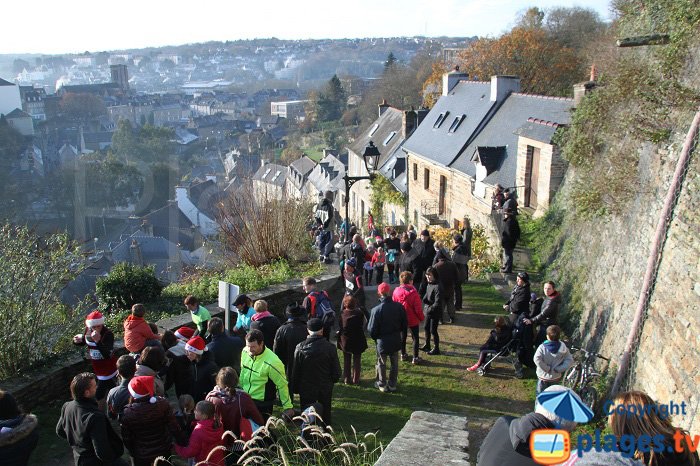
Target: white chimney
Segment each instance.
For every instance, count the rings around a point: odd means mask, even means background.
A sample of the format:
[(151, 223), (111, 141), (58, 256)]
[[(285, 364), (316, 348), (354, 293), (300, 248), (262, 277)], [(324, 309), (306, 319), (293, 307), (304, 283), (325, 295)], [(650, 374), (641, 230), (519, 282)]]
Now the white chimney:
[(460, 80), (466, 80), (470, 77), (467, 73), (463, 73), (459, 71), (459, 66), (455, 66), (453, 70), (443, 75), (442, 94), (444, 96), (448, 95)]
[(512, 92), (520, 92), (520, 78), (516, 76), (499, 75), (491, 76), (491, 93), (490, 100), (493, 102), (501, 102)]

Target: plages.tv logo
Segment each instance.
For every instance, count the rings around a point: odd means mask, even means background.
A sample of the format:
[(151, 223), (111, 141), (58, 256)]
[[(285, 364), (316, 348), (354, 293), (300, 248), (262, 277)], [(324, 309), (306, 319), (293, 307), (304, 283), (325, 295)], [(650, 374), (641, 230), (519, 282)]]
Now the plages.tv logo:
[(567, 460), (570, 456), (570, 439), (569, 432), (559, 429), (539, 429), (532, 432), (530, 439), (530, 451), (533, 460), (539, 464), (546, 465), (557, 464)]

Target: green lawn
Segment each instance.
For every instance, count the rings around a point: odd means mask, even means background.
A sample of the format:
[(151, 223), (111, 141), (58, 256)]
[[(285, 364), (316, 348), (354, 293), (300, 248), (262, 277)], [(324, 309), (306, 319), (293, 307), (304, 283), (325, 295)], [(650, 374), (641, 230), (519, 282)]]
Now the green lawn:
[(323, 150), (327, 146), (324, 144), (319, 144), (314, 146), (303, 148), (304, 153), (310, 158), (316, 162), (319, 162), (323, 156)]

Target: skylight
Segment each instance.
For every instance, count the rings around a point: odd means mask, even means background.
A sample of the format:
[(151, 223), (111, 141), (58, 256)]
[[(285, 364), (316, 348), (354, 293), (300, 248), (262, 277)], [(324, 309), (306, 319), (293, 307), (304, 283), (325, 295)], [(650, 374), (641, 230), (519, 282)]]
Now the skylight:
[(274, 176), (273, 177), (271, 181), (273, 182), (278, 178), (281, 173), (282, 172), (278, 170)]
[(433, 128), (439, 128), (446, 119), (450, 112), (448, 111), (441, 113), (438, 117), (433, 126)]
[(466, 116), (467, 115), (463, 114), (462, 115), (455, 118), (448, 131), (448, 132), (453, 133), (456, 131), (466, 117)]
[(384, 146), (388, 145), (388, 144), (396, 134), (396, 131), (392, 131), (384, 141), (383, 144)]
[(263, 179), (267, 178), (267, 177), (270, 173), (272, 169), (271, 168), (267, 168), (265, 172), (262, 177)]
[(379, 127), (379, 124), (375, 124), (370, 131), (368, 136), (370, 137), (373, 136)]

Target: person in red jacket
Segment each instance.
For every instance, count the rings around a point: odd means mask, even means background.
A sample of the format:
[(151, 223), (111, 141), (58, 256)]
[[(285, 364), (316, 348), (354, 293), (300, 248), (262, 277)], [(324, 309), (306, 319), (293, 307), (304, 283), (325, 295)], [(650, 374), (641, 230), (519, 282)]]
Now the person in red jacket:
[(88, 347), (88, 356), (91, 361), (93, 369), (97, 379), (97, 392), (95, 398), (98, 402), (99, 409), (104, 409), (107, 394), (112, 388), (116, 386), (116, 378), (118, 373), (116, 365), (117, 358), (114, 355), (114, 333), (104, 325), (104, 317), (99, 311), (95, 310), (86, 317), (85, 323), (86, 327), (84, 333), (73, 336), (73, 344), (81, 346), (83, 345)]
[(196, 464), (200, 464), (208, 466), (225, 466), (224, 442), (222, 438), (224, 430), (221, 424), (215, 417), (215, 405), (208, 401), (199, 401), (195, 408), (195, 418), (197, 423), (190, 437), (188, 445), (184, 447), (177, 445), (175, 447), (176, 453), (183, 458), (194, 458)]
[(138, 353), (150, 342), (160, 341), (161, 336), (153, 332), (147, 321), (144, 318), (145, 312), (145, 308), (143, 304), (134, 304), (131, 309), (132, 313), (124, 322), (124, 346), (132, 353)]
[[(418, 292), (413, 285), (413, 273), (405, 271), (399, 275), (400, 285), (394, 291), (392, 297), (393, 301), (402, 304), (406, 313), (408, 327), (411, 333), (413, 342), (413, 354), (412, 363), (417, 365), (420, 361), (419, 354), (419, 328), (420, 324), (425, 318), (422, 307), (422, 301)], [(402, 336), (402, 360), (407, 362), (409, 357), (406, 351), (407, 331)]]

